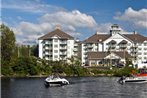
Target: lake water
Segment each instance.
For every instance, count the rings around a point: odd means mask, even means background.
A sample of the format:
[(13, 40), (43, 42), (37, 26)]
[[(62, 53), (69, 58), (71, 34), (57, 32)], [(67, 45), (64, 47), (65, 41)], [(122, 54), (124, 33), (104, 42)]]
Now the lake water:
[(66, 85), (61, 87), (52, 87), (46, 88), (44, 85), (44, 79), (46, 78), (1, 78), (1, 98), (147, 98), (147, 83), (141, 84), (126, 84), (122, 85), (117, 83), (118, 78), (114, 77), (66, 77), (66, 79), (70, 81), (70, 85)]

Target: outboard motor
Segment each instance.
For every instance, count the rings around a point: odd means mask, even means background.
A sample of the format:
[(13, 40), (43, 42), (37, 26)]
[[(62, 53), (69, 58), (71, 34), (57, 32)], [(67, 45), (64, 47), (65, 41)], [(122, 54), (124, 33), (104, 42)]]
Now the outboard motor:
[(117, 81), (121, 84), (124, 84), (124, 81), (126, 77), (125, 76), (121, 76), (121, 78)]

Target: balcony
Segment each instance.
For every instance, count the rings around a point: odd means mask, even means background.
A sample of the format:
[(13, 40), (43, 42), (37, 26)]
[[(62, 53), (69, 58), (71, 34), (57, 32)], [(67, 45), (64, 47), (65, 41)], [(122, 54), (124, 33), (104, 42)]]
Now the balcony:
[(43, 53), (46, 55), (52, 55), (52, 52), (46, 51)]
[(76, 43), (75, 42), (74, 47), (78, 47), (78, 44)]
[(60, 50), (66, 50), (68, 48), (66, 47), (60, 47)]
[(135, 47), (135, 49), (139, 47), (136, 45), (133, 46), (131, 46), (131, 49), (134, 49)]
[(93, 48), (93, 45), (92, 44), (88, 44), (87, 47), (88, 48)]
[(45, 46), (44, 49), (47, 50), (51, 50), (53, 48), (51, 47)]
[(127, 45), (125, 44), (121, 44), (119, 45), (120, 49), (126, 49), (127, 47)]
[(67, 55), (67, 52), (60, 52), (60, 55)]
[(47, 44), (52, 44), (52, 41), (45, 41), (45, 44), (49, 45)]
[(72, 51), (77, 52), (79, 50), (76, 48)]
[(62, 45), (67, 44), (67, 41), (60, 41), (61, 46)]

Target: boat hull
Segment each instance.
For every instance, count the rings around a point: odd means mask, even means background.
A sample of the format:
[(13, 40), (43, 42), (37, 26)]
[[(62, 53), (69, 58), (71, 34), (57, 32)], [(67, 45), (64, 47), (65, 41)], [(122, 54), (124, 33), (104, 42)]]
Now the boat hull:
[(69, 84), (69, 80), (68, 82), (67, 80), (63, 78), (58, 78), (60, 77), (56, 78), (47, 77), (45, 80), (45, 85), (46, 87), (53, 86), (57, 86), (68, 85)]
[(147, 80), (124, 80), (125, 83), (143, 83), (147, 82)]
[(45, 81), (45, 85), (46, 87), (55, 86), (61, 86), (69, 84), (67, 83), (63, 83), (62, 81), (50, 82)]
[(121, 78), (117, 81), (121, 84), (128, 83), (146, 83), (147, 81), (147, 77), (127, 77), (123, 78)]

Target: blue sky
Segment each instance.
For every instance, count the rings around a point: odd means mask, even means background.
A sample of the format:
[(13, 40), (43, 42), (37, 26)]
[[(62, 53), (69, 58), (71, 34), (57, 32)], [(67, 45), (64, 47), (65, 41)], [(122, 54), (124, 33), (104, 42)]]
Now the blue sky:
[(145, 36), (147, 36), (147, 22), (146, 24), (147, 18), (147, 0), (92, 0), (2, 0), (1, 3), (1, 12), (2, 18), (1, 23), (3, 23), (9, 26), (14, 32), (16, 36), (17, 42), (18, 42), (22, 44), (31, 44), (36, 42), (37, 38), (53, 30), (55, 30), (54, 29), (56, 25), (60, 25), (63, 31), (64, 31), (73, 36), (82, 40), (89, 37), (98, 31), (98, 32), (105, 33), (109, 33), (110, 26), (113, 24), (117, 24), (126, 32), (131, 32), (136, 31)]

